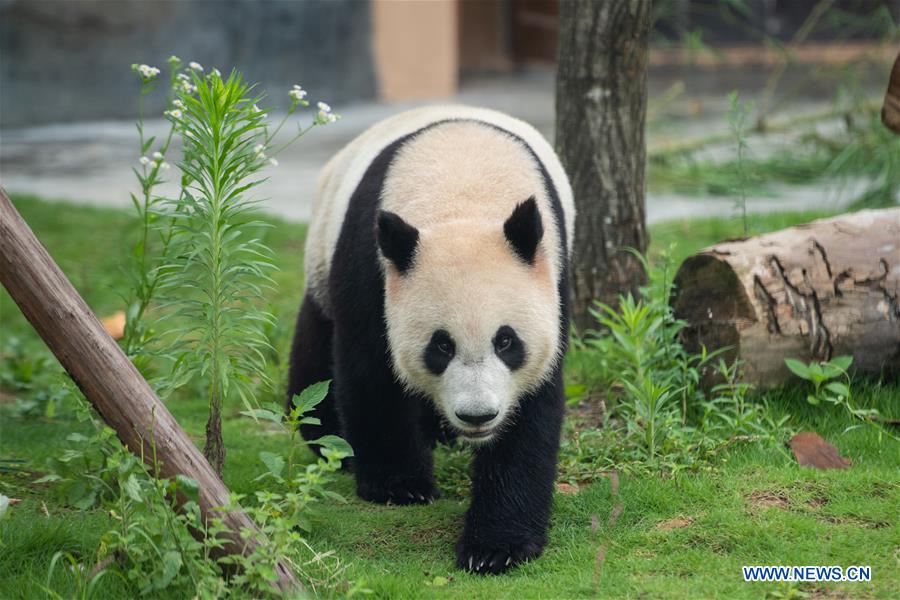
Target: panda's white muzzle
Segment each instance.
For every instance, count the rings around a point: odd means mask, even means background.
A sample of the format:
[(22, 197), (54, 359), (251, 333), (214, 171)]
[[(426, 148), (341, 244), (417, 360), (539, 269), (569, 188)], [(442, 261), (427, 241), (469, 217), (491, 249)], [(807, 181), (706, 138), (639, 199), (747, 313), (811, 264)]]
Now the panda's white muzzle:
[(453, 360), (442, 376), (439, 401), (443, 413), (452, 426), (457, 429), (464, 440), (478, 443), (490, 440), (496, 432), (496, 427), (502, 423), (509, 409), (510, 376), (509, 371), (503, 363), (493, 355), (477, 362), (471, 361)]

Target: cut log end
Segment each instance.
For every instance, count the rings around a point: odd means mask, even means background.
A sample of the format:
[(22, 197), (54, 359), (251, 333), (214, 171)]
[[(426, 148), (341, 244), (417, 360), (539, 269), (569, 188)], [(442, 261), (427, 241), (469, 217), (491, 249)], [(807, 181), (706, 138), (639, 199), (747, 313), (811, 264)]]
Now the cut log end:
[(723, 352), (723, 358), (730, 363), (740, 354), (740, 327), (755, 320), (754, 310), (733, 268), (719, 256), (712, 253), (697, 255), (689, 258), (683, 263), (674, 282), (677, 291), (673, 303), (676, 317), (688, 323), (681, 333), (682, 343), (689, 352), (699, 353), (704, 347), (709, 350), (728, 349)]

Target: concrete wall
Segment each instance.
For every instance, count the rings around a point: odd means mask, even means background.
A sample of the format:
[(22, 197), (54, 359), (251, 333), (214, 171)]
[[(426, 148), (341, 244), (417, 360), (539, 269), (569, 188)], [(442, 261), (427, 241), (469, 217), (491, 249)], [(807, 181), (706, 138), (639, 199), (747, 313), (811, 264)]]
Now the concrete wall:
[[(89, 119), (132, 118), (136, 112), (137, 77), (130, 71), (130, 63), (141, 62), (162, 67), (170, 54), (224, 71), (234, 66), (272, 95), (268, 105), (287, 106), (287, 90), (296, 82), (308, 89), (311, 100), (325, 100), (336, 106), (353, 99), (375, 98), (377, 89), (371, 46), (371, 8), (368, 0), (0, 0), (0, 127)], [(161, 102), (151, 100), (147, 111), (161, 111)]]

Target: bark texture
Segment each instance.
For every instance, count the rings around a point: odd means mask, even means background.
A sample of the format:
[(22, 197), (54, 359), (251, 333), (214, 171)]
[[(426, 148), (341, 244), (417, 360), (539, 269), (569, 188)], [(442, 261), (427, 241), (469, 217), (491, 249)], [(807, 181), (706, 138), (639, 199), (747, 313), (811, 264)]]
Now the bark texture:
[(709, 350), (731, 345), (730, 357), (743, 359), (745, 379), (767, 388), (790, 378), (783, 359), (795, 358), (805, 362), (827, 360), (838, 355), (853, 355), (852, 369), (863, 374), (900, 376), (900, 208), (864, 211), (818, 221), (760, 236), (720, 243), (685, 260), (676, 277), (673, 301), (676, 316), (688, 322), (683, 338), (690, 350), (696, 351), (704, 344)]
[(560, 3), (560, 35), (556, 97), (556, 149), (571, 181), (578, 213), (574, 235), (574, 258), (571, 272), (573, 320), (580, 330), (594, 324), (587, 310), (595, 299), (615, 306), (619, 293), (636, 292), (646, 276), (640, 263), (626, 248), (633, 248), (644, 253), (648, 242), (645, 226), (645, 124), (647, 92), (648, 37), (650, 26), (650, 0), (609, 1), (569, 0)]
[[(160, 465), (156, 476), (167, 478), (182, 474), (194, 479), (199, 484), (199, 506), (205, 518), (221, 517), (231, 532), (225, 539), (224, 552), (230, 554), (249, 552), (257, 546), (253, 539), (240, 536), (242, 530), (256, 531), (256, 526), (244, 512), (219, 510), (229, 504), (229, 491), (207, 461), (116, 343), (112, 339), (12, 205), (5, 192), (0, 187), (0, 281), (38, 333), (97, 411), (130, 451), (147, 459), (149, 468), (153, 469), (151, 440), (155, 442), (155, 452)], [(300, 586), (290, 569), (279, 567), (276, 586), (283, 591)]]

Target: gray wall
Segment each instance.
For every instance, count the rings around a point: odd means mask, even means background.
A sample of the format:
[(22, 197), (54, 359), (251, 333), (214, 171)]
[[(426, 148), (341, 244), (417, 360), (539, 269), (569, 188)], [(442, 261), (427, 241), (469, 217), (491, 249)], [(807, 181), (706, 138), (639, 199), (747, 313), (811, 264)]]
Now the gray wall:
[[(270, 94), (269, 106), (285, 107), (289, 87), (296, 82), (309, 90), (311, 100), (326, 100), (334, 105), (375, 96), (376, 82), (370, 46), (371, 28), (368, 0), (0, 0), (0, 127), (89, 119), (133, 118), (136, 113), (137, 78), (129, 69), (135, 61), (165, 68), (165, 59), (172, 54), (224, 71), (235, 66)], [(161, 94), (148, 99), (147, 112), (162, 111)]]

